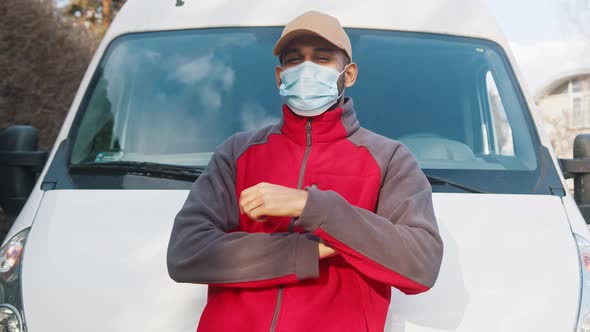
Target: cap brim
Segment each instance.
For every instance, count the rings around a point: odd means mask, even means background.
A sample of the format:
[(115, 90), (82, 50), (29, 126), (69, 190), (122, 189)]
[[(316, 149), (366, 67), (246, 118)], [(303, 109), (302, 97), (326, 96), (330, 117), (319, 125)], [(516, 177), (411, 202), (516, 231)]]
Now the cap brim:
[(281, 52), (283, 48), (295, 38), (307, 35), (319, 36), (332, 44), (336, 47), (343, 50), (346, 54), (346, 50), (341, 46), (336, 44), (332, 41), (324, 36), (314, 31), (306, 29), (298, 29), (291, 31), (285, 35), (280, 38), (275, 45), (273, 49), (273, 55), (278, 56)]

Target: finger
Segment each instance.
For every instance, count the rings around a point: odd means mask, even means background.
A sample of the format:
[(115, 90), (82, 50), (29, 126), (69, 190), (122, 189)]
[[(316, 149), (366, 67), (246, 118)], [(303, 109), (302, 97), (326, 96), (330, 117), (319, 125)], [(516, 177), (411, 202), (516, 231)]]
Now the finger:
[(250, 194), (240, 198), (239, 205), (242, 210), (244, 210), (245, 206), (246, 206), (255, 200), (259, 199), (259, 195), (255, 193), (254, 194)]
[(245, 189), (241, 192), (241, 196), (248, 195), (250, 195), (259, 191), (261, 186), (264, 186), (265, 184), (266, 183), (262, 182), (255, 185)]
[(253, 196), (255, 196), (253, 191), (246, 192), (246, 190), (243, 190), (240, 194), (239, 201), (241, 202), (245, 200), (247, 200)]
[(254, 209), (259, 207), (263, 204), (262, 201), (263, 200), (254, 199), (256, 200), (253, 200), (247, 204), (246, 205), (245, 204), (243, 209), (245, 213), (249, 215)]
[(326, 258), (331, 257), (339, 253), (336, 250), (329, 246), (324, 243), (320, 240), (319, 247), (320, 258)]
[(248, 214), (250, 218), (256, 221), (266, 221), (266, 212), (264, 208), (264, 206), (260, 205), (249, 212), (249, 214)]

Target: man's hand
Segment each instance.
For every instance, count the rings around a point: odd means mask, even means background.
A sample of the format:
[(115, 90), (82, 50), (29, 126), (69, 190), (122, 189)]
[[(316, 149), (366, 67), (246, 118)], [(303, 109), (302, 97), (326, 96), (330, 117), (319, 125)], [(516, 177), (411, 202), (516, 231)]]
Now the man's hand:
[(321, 259), (333, 256), (337, 254), (337, 252), (333, 249), (332, 248), (327, 246), (321, 242), (319, 242), (319, 258)]
[(299, 217), (301, 214), (306, 203), (308, 195), (307, 191), (303, 190), (294, 189), (278, 185), (263, 182), (246, 189), (241, 192), (239, 202), (240, 212), (245, 214), (253, 220), (264, 221), (264, 216), (282, 216)]

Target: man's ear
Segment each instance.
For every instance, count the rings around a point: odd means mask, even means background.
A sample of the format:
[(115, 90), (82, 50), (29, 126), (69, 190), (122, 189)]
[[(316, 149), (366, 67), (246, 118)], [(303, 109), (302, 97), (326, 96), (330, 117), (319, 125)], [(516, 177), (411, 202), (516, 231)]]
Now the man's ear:
[(281, 81), (280, 75), (281, 71), (281, 66), (277, 65), (275, 68), (275, 73), (277, 85), (277, 87), (280, 87)]
[(345, 71), (345, 82), (344, 86), (347, 88), (352, 86), (355, 84), (358, 74), (358, 68), (356, 64), (356, 63), (351, 62), (348, 66)]

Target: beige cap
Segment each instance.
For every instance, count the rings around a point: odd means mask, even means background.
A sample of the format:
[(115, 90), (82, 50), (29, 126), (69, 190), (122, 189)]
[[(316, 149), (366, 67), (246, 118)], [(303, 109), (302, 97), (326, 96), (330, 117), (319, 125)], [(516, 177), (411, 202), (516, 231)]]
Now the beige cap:
[(285, 26), (281, 36), (275, 45), (272, 53), (277, 56), (281, 53), (282, 49), (294, 38), (304, 35), (315, 34), (325, 39), (339, 48), (345, 51), (352, 61), (352, 49), (350, 40), (337, 18), (317, 11), (308, 11), (294, 19)]

